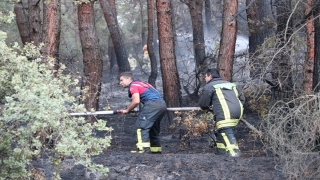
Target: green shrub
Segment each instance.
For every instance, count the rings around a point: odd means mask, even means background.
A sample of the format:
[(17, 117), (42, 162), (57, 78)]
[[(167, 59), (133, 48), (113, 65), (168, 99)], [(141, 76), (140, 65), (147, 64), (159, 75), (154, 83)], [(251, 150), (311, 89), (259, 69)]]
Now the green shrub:
[[(41, 56), (38, 48), (28, 43), (23, 49), (15, 45), (11, 48), (5, 44), (6, 33), (0, 31), (0, 104), (5, 104), (0, 112), (0, 134), (1, 138), (0, 149), (0, 179), (28, 179), (32, 174), (28, 166), (33, 158), (41, 158), (43, 152), (50, 156), (50, 161), (54, 168), (54, 179), (60, 179), (59, 170), (63, 160), (66, 158), (74, 158), (74, 165), (81, 164), (89, 168), (91, 172), (106, 175), (109, 170), (101, 165), (91, 163), (91, 156), (97, 155), (110, 145), (112, 128), (106, 127), (106, 121), (100, 120), (93, 124), (87, 124), (83, 118), (70, 117), (68, 111), (85, 111), (84, 105), (77, 105), (77, 97), (72, 96), (70, 92), (77, 84), (79, 80), (73, 80), (67, 75), (61, 74), (64, 68), (63, 64), (57, 73), (57, 78), (53, 78), (53, 72), (49, 69), (50, 64), (40, 64)], [(99, 138), (93, 134), (98, 131), (106, 132), (105, 137)], [(29, 61), (30, 56), (35, 60)]]

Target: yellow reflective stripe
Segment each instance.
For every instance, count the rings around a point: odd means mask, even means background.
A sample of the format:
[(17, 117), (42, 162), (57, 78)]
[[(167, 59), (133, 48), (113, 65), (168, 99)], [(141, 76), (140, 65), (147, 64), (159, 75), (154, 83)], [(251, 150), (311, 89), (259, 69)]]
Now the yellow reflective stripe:
[(137, 129), (137, 139), (138, 141), (136, 145), (139, 150), (143, 150), (144, 147), (150, 147), (150, 142), (142, 142), (142, 138), (141, 129)]
[(139, 148), (148, 147), (150, 147), (150, 142), (140, 142), (142, 143), (138, 143), (135, 145)]
[(230, 113), (229, 109), (227, 105), (227, 103), (222, 92), (220, 88), (218, 88), (217, 90), (216, 88), (216, 93), (220, 103), (221, 104), (224, 115), (224, 119), (230, 119)]
[(225, 145), (222, 143), (216, 143), (216, 148), (218, 148), (225, 149)]
[(219, 129), (225, 127), (233, 127), (237, 125), (239, 121), (239, 119), (229, 119), (227, 120), (223, 120), (216, 122), (216, 126), (218, 130)]
[(238, 91), (236, 87), (233, 87), (233, 89), (239, 102), (240, 106), (240, 114), (241, 112), (239, 119), (241, 119), (243, 114), (243, 106), (239, 98), (238, 99), (239, 94), (238, 96)]
[(160, 147), (150, 147), (150, 151), (153, 152), (162, 152), (162, 148)]
[(236, 156), (236, 152), (234, 151), (235, 147), (235, 145), (231, 145), (229, 140), (225, 133), (221, 133), (222, 136), (226, 144), (226, 151), (230, 153), (232, 157), (233, 156)]
[(142, 142), (142, 138), (141, 129), (137, 129), (137, 137), (138, 143), (141, 143)]
[(236, 84), (232, 83), (221, 83), (223, 84), (219, 84), (213, 85), (215, 89), (222, 88), (223, 88), (227, 89), (232, 90), (234, 86), (235, 88)]
[(237, 87), (233, 87), (233, 89), (236, 95), (237, 98), (238, 96), (238, 92), (236, 88)]

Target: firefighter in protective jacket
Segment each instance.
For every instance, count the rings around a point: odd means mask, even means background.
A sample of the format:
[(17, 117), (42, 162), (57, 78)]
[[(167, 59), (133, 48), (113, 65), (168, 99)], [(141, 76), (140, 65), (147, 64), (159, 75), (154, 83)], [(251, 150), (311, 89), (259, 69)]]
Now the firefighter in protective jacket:
[(226, 153), (232, 157), (236, 157), (240, 156), (240, 151), (238, 146), (233, 132), (233, 128), (237, 125), (243, 114), (243, 105), (245, 101), (245, 98), (242, 93), (240, 93), (236, 85), (233, 83), (226, 81), (221, 78), (217, 69), (208, 69), (205, 74), (205, 78), (206, 84), (200, 97), (199, 101), (199, 105), (203, 110), (212, 109), (214, 116), (216, 130), (215, 133), (217, 140), (215, 147), (218, 153), (222, 153), (220, 152)]
[(167, 106), (160, 92), (148, 83), (137, 80), (133, 80), (133, 76), (131, 72), (124, 72), (120, 74), (120, 85), (124, 87), (124, 88), (128, 87), (128, 96), (132, 99), (131, 103), (127, 109), (119, 110), (118, 109), (118, 113), (122, 113), (124, 114), (129, 112), (139, 105), (140, 101), (143, 105), (143, 106), (135, 123), (135, 125), (137, 128), (137, 139), (136, 150), (130, 151), (133, 153), (143, 153), (149, 151), (152, 153), (161, 153), (162, 149), (161, 148), (159, 133), (160, 133), (160, 122), (165, 115), (166, 114)]

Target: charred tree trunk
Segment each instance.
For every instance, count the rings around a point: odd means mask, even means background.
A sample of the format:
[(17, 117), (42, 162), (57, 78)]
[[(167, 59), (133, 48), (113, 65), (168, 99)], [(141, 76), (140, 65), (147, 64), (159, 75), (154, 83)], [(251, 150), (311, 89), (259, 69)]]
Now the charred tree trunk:
[(247, 11), (247, 19), (249, 31), (249, 51), (251, 58), (251, 63), (253, 68), (251, 68), (250, 75), (253, 79), (257, 77), (261, 76), (262, 70), (265, 66), (262, 60), (259, 59), (259, 53), (258, 49), (265, 41), (268, 36), (274, 33), (275, 29), (273, 28), (275, 23), (273, 17), (272, 18), (271, 4), (269, 0), (246, 0), (246, 4), (248, 8)]
[(246, 6), (250, 6), (247, 10), (247, 18), (249, 29), (249, 53), (254, 54), (259, 46), (261, 46), (269, 35), (273, 34), (274, 32), (273, 25), (274, 27), (274, 21), (272, 15), (271, 8), (269, 0), (246, 0)]
[(154, 48), (153, 44), (154, 28), (154, 18), (155, 13), (154, 8), (155, 10), (155, 5), (154, 0), (147, 0), (148, 18), (148, 30), (147, 47), (150, 59), (151, 65), (151, 73), (149, 77), (148, 82), (155, 87), (156, 87), (156, 81), (158, 74), (157, 60), (155, 54), (153, 50)]
[[(159, 49), (161, 69), (162, 74), (163, 86), (164, 98), (169, 108), (170, 107), (179, 107), (181, 103), (181, 99), (180, 84), (178, 72), (176, 63), (174, 39), (173, 32), (172, 23), (171, 0), (157, 0), (156, 2), (157, 16), (159, 44)], [(170, 123), (172, 123), (173, 115), (171, 112), (169, 115)]]
[(188, 7), (191, 16), (193, 35), (193, 44), (194, 54), (195, 64), (196, 80), (195, 85), (196, 89), (194, 91), (192, 95), (196, 98), (197, 98), (201, 83), (200, 75), (204, 70), (206, 68), (203, 64), (205, 57), (205, 46), (204, 39), (203, 22), (202, 13), (204, 0), (190, 0), (186, 3)]
[(109, 37), (108, 49), (108, 53), (109, 59), (108, 58), (110, 65), (110, 70), (111, 74), (117, 74), (118, 72), (118, 68), (119, 70), (117, 63), (117, 58), (115, 53), (114, 48), (112, 41), (113, 40)]
[[(110, 70), (111, 74), (117, 74), (119, 73), (119, 69), (117, 61), (117, 59), (113, 43), (111, 42), (113, 41), (111, 35), (109, 35), (108, 50), (109, 59), (110, 65)], [(117, 12), (115, 8), (115, 0), (108, 0), (110, 5), (110, 7), (112, 7), (113, 14), (116, 16), (117, 16)]]
[(16, 16), (15, 17), (18, 29), (20, 34), (21, 40), (23, 44), (29, 43), (31, 42), (30, 37), (30, 28), (27, 13), (26, 15), (26, 11), (22, 3), (22, 1), (17, 2), (19, 3), (15, 3), (14, 8), (14, 12)]
[(39, 46), (42, 40), (42, 23), (40, 13), (41, 9), (40, 8), (40, 1), (42, 0), (29, 0), (28, 3), (28, 19), (30, 26), (30, 40), (34, 42), (34, 45)]
[[(313, 18), (314, 18), (313, 14), (306, 19), (306, 28), (305, 28), (307, 39), (307, 53), (306, 58), (304, 62), (304, 73), (303, 88), (306, 93), (309, 94), (312, 92), (313, 79), (314, 61), (315, 50), (314, 47), (315, 47), (314, 40), (314, 22)], [(313, 0), (307, 0), (307, 4), (305, 8), (305, 15), (308, 15), (312, 10)]]
[[(203, 25), (202, 12), (204, 0), (191, 0), (187, 1), (183, 2), (188, 6), (190, 15), (191, 17), (193, 37), (193, 48), (195, 63), (195, 73), (196, 71), (195, 78), (195, 87), (194, 92), (189, 95), (193, 98), (197, 99), (198, 97), (198, 92), (200, 88), (201, 83), (200, 75), (204, 70), (204, 69), (208, 67), (204, 64), (203, 64), (205, 57), (205, 47), (204, 38)], [(187, 89), (187, 86), (183, 88)]]
[(205, 18), (207, 33), (207, 35), (211, 33), (213, 30), (213, 26), (211, 21), (212, 17), (211, 9), (212, 11), (211, 4), (211, 0), (205, 0)]
[(147, 25), (145, 19), (144, 7), (143, 6), (145, 0), (139, 0), (140, 11), (141, 23), (141, 35), (142, 45), (146, 44), (147, 42), (147, 35), (146, 37)]
[(274, 67), (272, 71), (274, 81), (279, 90), (283, 95), (282, 98), (287, 98), (291, 97), (292, 89), (293, 85), (292, 76), (292, 64), (290, 61), (290, 49), (291, 43), (289, 38), (292, 34), (293, 30), (292, 29), (292, 20), (290, 16), (292, 8), (291, 7), (291, 0), (277, 0), (275, 6), (276, 4), (277, 18), (277, 28), (276, 32), (277, 36), (276, 52), (278, 53), (274, 63)]
[[(100, 54), (100, 50), (97, 39), (94, 21), (94, 10), (93, 8), (94, 4), (94, 0), (89, 3), (85, 3), (78, 5), (79, 30), (83, 54), (84, 74), (82, 85), (83, 88), (88, 88), (88, 91), (86, 93), (86, 99), (84, 100), (85, 108), (89, 111), (98, 109), (98, 102), (101, 85), (102, 71), (102, 59)], [(95, 119), (91, 116), (88, 120), (88, 122), (93, 123)]]
[(218, 60), (218, 67), (220, 74), (223, 79), (228, 81), (232, 81), (233, 67), (235, 48), (236, 39), (237, 27), (237, 19), (232, 16), (237, 13), (238, 7), (238, 0), (225, 0), (223, 6), (223, 18), (220, 45)]
[[(315, 28), (315, 60), (314, 65), (313, 82), (313, 89), (317, 92), (319, 92), (320, 88), (319, 80), (320, 76), (320, 70), (319, 72), (320, 62), (320, 18), (318, 18), (320, 17), (316, 18), (314, 22)], [(314, 15), (317, 16), (320, 14), (320, 3), (318, 2), (316, 3), (315, 4), (315, 10)]]
[(99, 0), (99, 1), (101, 5), (108, 28), (110, 33), (114, 48), (117, 59), (119, 69), (119, 73), (132, 70), (131, 69), (128, 61), (128, 57), (123, 39), (120, 33), (120, 28), (117, 21), (115, 13), (114, 14), (115, 7), (112, 8), (108, 0)]
[(44, 2), (43, 6), (44, 8), (44, 36), (43, 34), (44, 40), (44, 46), (42, 50), (42, 53), (44, 57), (46, 62), (48, 62), (48, 58), (53, 58), (53, 65), (50, 70), (58, 70), (59, 64), (59, 46), (60, 42), (61, 22), (61, 13), (60, 0), (52, 0), (49, 2)]

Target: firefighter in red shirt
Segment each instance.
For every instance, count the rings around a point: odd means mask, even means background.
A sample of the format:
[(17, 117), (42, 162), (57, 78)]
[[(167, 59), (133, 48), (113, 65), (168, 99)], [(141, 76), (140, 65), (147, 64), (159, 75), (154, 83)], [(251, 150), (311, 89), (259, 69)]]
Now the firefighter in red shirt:
[(137, 80), (133, 80), (133, 76), (131, 72), (122, 72), (119, 77), (120, 81), (120, 85), (128, 89), (128, 96), (133, 99), (127, 109), (118, 110), (117, 112), (120, 113), (125, 114), (129, 112), (139, 105), (140, 101), (143, 105), (143, 106), (134, 125), (137, 127), (137, 143), (136, 145), (137, 149), (130, 152), (135, 153), (135, 152), (142, 153), (149, 151), (152, 153), (161, 153), (162, 151), (159, 134), (160, 132), (160, 122), (165, 115), (166, 114), (167, 106), (160, 92), (148, 83)]

